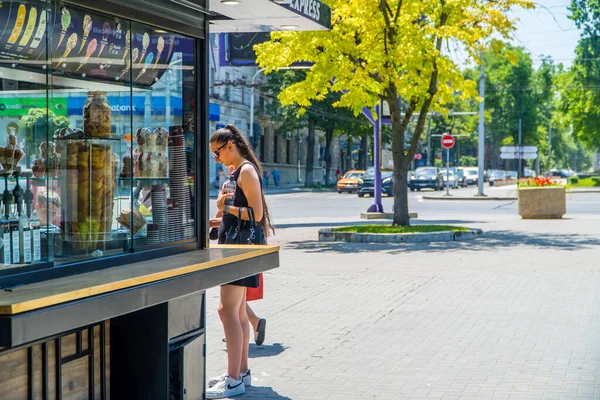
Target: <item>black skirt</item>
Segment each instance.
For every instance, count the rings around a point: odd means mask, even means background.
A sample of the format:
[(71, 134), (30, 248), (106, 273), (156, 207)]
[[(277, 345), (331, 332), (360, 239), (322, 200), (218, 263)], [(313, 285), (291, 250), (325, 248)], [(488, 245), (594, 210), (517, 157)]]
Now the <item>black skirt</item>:
[[(235, 217), (229, 214), (226, 214), (225, 218), (223, 218), (222, 222), (219, 228), (219, 236), (218, 243), (225, 243), (225, 241), (228, 229), (237, 221), (237, 217)], [(243, 287), (258, 288), (259, 286), (259, 275), (258, 274), (227, 283), (228, 285), (243, 286)]]

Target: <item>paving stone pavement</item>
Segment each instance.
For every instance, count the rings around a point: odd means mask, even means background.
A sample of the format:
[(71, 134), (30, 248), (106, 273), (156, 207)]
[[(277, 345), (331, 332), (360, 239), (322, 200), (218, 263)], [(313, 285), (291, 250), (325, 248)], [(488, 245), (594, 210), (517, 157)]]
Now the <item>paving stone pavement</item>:
[[(469, 226), (484, 229), (487, 237), (471, 242), (408, 244), (319, 243), (315, 241), (318, 227), (279, 229), (276, 241), (282, 244), (281, 268), (265, 274), (265, 300), (251, 303), (256, 312), (268, 320), (265, 346), (250, 348), (254, 386), (241, 399), (593, 399), (600, 396), (600, 216), (574, 215), (563, 221), (522, 221), (515, 217), (469, 216)], [(218, 289), (208, 291), (207, 373), (214, 377), (226, 369), (226, 355), (220, 322), (216, 313)]]

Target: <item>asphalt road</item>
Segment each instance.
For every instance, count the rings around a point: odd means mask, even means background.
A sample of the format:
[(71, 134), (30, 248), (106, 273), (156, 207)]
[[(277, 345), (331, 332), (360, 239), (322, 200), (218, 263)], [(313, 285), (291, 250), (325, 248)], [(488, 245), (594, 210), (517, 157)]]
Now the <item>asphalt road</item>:
[[(339, 194), (335, 192), (318, 193), (314, 192), (300, 192), (296, 193), (275, 194), (266, 196), (269, 207), (275, 224), (280, 228), (311, 227), (326, 226), (344, 224), (358, 221), (361, 212), (366, 211), (375, 199), (368, 197), (360, 198), (355, 194)], [(439, 192), (425, 190), (420, 192), (409, 192), (409, 211), (418, 213), (420, 218), (426, 218), (428, 223), (468, 223), (471, 218), (478, 215), (517, 216), (517, 201), (445, 201), (423, 200), (423, 195), (439, 195)], [(582, 214), (600, 215), (600, 193), (567, 195), (567, 218), (571, 215)], [(459, 196), (468, 196), (476, 193), (476, 188), (470, 187), (465, 189), (452, 190), (452, 194)], [(393, 198), (383, 197), (384, 212), (392, 212)], [(495, 196), (494, 189), (486, 187), (485, 193), (491, 196)], [(216, 212), (215, 201), (211, 199), (211, 206), (212, 214)]]

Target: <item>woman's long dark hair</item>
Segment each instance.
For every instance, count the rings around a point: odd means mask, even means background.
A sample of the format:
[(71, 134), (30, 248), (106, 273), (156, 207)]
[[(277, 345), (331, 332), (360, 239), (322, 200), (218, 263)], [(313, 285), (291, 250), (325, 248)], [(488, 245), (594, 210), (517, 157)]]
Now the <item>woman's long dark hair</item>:
[[(234, 144), (243, 158), (255, 165), (258, 170), (258, 178), (260, 182), (262, 175), (262, 168), (260, 163), (254, 153), (238, 129), (232, 124), (228, 124), (228, 125), (214, 132), (210, 139), (210, 144), (215, 142), (221, 145), (230, 142)], [(272, 226), (268, 208), (261, 184), (261, 194), (263, 209), (263, 217), (261, 224), (265, 238), (269, 237), (269, 232), (275, 233), (273, 225)]]

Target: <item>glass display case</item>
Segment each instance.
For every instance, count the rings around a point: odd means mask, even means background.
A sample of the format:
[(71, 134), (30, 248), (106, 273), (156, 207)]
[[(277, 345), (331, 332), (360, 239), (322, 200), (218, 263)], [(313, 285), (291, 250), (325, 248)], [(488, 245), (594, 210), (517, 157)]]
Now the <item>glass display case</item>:
[(0, 240), (1, 260), (0, 277), (17, 268), (48, 268), (183, 243), (196, 241), (195, 179), (196, 164), (196, 39), (148, 25), (55, 1), (30, 0), (2, 2), (0, 18), (9, 24), (0, 38), (0, 157), (3, 190)]

